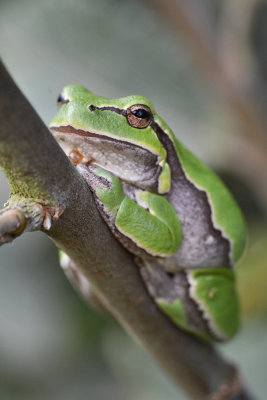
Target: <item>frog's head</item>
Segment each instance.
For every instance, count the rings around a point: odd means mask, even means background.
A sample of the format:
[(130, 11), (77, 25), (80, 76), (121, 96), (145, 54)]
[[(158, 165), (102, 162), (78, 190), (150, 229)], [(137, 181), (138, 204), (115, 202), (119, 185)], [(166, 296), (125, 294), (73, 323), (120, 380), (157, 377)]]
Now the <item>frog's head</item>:
[(153, 106), (146, 98), (139, 96), (130, 96), (118, 99), (109, 99), (97, 96), (81, 86), (72, 85), (64, 88), (58, 99), (59, 110), (51, 122), (50, 127), (55, 137), (67, 155), (76, 154), (79, 162), (88, 163), (94, 163), (111, 172), (123, 180), (139, 187), (161, 193), (168, 192), (170, 184), (170, 173), (166, 158), (166, 152), (156, 133), (155, 124), (155, 111)]

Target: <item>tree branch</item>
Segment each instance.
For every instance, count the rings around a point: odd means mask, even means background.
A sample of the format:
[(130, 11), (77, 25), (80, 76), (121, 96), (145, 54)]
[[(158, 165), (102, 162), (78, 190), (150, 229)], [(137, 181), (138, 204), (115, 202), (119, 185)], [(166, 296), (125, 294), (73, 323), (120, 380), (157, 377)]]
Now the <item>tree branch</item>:
[[(178, 329), (160, 312), (146, 291), (133, 258), (114, 238), (99, 214), (89, 189), (82, 177), (82, 166), (77, 170), (70, 162), (31, 106), (16, 86), (2, 65), (0, 65), (0, 154), (0, 166), (5, 172), (11, 186), (11, 196), (6, 208), (18, 209), (24, 214), (27, 222), (25, 230), (41, 229), (53, 239), (57, 246), (64, 250), (75, 263), (78, 274), (86, 281), (90, 281), (93, 292), (130, 334), (149, 350), (175, 382), (180, 386), (194, 399), (220, 400), (225, 399), (249, 399), (243, 389), (235, 369), (232, 365), (222, 359), (212, 346), (204, 343)], [(4, 225), (0, 217), (0, 233)]]

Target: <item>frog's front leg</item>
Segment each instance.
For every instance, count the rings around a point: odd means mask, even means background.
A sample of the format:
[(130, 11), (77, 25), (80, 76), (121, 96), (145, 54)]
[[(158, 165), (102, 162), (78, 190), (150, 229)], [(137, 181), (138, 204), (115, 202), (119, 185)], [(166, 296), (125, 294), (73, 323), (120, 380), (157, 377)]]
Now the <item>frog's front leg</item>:
[(162, 196), (138, 189), (134, 189), (132, 199), (123, 192), (123, 185), (120, 179), (111, 173), (101, 168), (92, 165), (88, 167), (86, 179), (95, 196), (99, 210), (109, 226), (122, 244), (135, 254), (143, 256), (147, 254), (158, 257), (166, 257), (175, 253), (179, 248), (182, 238), (182, 227), (177, 215), (171, 204)]

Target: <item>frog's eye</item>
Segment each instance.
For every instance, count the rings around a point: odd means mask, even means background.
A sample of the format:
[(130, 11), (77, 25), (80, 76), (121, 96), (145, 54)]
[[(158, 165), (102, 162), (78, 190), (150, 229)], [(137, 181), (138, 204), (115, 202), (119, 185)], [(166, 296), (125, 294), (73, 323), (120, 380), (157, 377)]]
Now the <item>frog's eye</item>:
[(66, 104), (70, 101), (64, 97), (64, 93), (60, 93), (60, 94), (57, 99), (57, 105), (59, 109), (63, 104)]
[(140, 129), (146, 128), (151, 122), (153, 118), (153, 115), (151, 109), (146, 105), (141, 104), (137, 104), (128, 108), (126, 114), (127, 120), (130, 126)]

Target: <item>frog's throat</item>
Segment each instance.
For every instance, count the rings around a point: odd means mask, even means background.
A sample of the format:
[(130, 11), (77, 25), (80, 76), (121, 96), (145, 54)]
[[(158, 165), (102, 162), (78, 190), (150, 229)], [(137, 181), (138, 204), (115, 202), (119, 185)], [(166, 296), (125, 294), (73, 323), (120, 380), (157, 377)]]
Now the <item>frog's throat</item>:
[(93, 132), (75, 128), (70, 125), (57, 127), (51, 126), (53, 134), (67, 155), (74, 150), (77, 150), (83, 157), (82, 163), (90, 163), (92, 159), (101, 167), (111, 172), (122, 179), (127, 181), (140, 188), (157, 193), (159, 177), (162, 171), (162, 166), (160, 163), (160, 157), (147, 149), (134, 143), (99, 134)]

